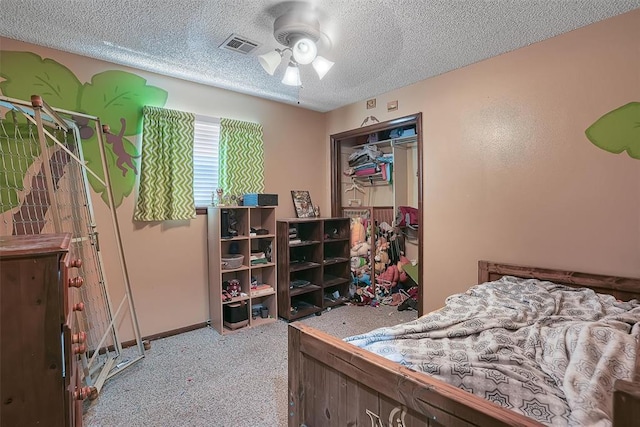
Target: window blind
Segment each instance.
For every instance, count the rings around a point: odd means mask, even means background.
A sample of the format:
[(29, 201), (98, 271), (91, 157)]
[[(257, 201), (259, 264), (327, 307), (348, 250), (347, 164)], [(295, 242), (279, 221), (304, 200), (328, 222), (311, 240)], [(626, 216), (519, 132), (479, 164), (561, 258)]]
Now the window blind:
[(219, 119), (200, 116), (196, 116), (195, 120), (194, 139), (194, 151), (193, 155), (194, 169), (194, 198), (196, 207), (205, 207), (212, 204), (212, 194), (218, 186), (219, 166), (219, 141), (220, 123)]

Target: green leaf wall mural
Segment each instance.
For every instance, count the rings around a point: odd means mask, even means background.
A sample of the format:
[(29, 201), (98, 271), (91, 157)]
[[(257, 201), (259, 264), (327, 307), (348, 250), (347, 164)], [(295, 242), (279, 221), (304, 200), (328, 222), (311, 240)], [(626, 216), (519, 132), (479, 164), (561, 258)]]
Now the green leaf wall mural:
[(0, 88), (5, 96), (20, 99), (29, 100), (31, 95), (37, 94), (43, 97), (49, 105), (73, 111), (78, 107), (79, 94), (82, 84), (70, 70), (51, 59), (43, 59), (39, 56), (29, 52), (7, 51), (0, 51), (0, 77), (7, 79), (0, 83)]
[[(61, 108), (99, 117), (102, 123), (109, 125), (111, 132), (105, 139), (106, 144), (107, 160), (116, 207), (120, 206), (124, 198), (129, 196), (134, 189), (136, 176), (139, 172), (138, 164), (139, 154), (134, 144), (127, 137), (132, 137), (141, 133), (142, 106), (147, 105), (161, 107), (165, 105), (168, 93), (160, 88), (148, 85), (145, 79), (135, 74), (118, 70), (108, 70), (94, 75), (89, 82), (81, 83), (74, 73), (63, 65), (51, 59), (44, 59), (32, 52), (0, 51), (0, 80), (0, 89), (3, 95), (14, 98), (28, 100), (34, 94), (41, 95), (50, 106)], [(93, 123), (89, 123), (81, 118), (74, 118), (80, 128), (83, 151), (87, 165), (101, 177), (104, 177)], [(89, 174), (89, 182), (95, 192), (107, 203), (108, 199), (104, 186)]]
[(611, 153), (618, 154), (626, 151), (629, 156), (635, 159), (640, 159), (640, 102), (630, 102), (604, 115), (591, 125), (585, 132), (588, 139), (596, 146)]

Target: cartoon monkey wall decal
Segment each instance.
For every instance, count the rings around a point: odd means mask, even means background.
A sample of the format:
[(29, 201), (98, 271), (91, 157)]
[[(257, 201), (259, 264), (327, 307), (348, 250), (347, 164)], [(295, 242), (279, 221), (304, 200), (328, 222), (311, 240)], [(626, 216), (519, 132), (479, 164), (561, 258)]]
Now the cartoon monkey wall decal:
[(124, 177), (128, 171), (127, 166), (137, 175), (138, 173), (133, 161), (134, 158), (139, 158), (141, 155), (133, 156), (128, 153), (125, 148), (123, 138), (126, 127), (126, 120), (122, 117), (120, 120), (122, 126), (118, 136), (110, 133), (106, 133), (106, 142), (112, 145), (112, 149), (117, 158), (116, 164), (118, 168), (121, 168)]

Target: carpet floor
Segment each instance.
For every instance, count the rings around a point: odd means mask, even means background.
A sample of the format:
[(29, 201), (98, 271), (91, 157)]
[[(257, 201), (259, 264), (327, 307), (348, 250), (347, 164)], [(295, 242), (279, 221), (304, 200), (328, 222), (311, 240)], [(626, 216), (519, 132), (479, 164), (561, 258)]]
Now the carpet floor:
[[(90, 427), (142, 426), (173, 427), (222, 426), (226, 427), (287, 426), (287, 322), (279, 320), (274, 323), (222, 336), (211, 328), (204, 328), (151, 342), (151, 347), (143, 359), (107, 381), (96, 400), (85, 403), (84, 425)], [(343, 306), (325, 312), (320, 316), (312, 316), (299, 321), (340, 338), (363, 333), (376, 328), (406, 322), (416, 318), (416, 311), (398, 311), (396, 307)]]

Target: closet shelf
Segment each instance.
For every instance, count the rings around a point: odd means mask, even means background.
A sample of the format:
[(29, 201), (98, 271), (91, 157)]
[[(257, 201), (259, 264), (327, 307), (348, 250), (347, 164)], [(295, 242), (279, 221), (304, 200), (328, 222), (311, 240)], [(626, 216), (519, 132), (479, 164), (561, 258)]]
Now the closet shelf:
[(369, 175), (357, 176), (352, 176), (353, 180), (364, 186), (389, 185), (392, 183), (383, 178), (381, 172), (377, 172), (377, 173)]
[(353, 149), (357, 149), (370, 146), (378, 146), (383, 145), (396, 146), (411, 143), (417, 142), (417, 135), (410, 135), (410, 136), (388, 139), (359, 145), (350, 147), (349, 148)]

